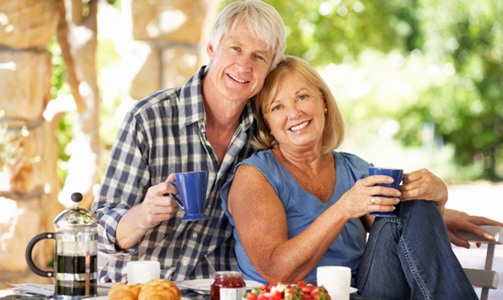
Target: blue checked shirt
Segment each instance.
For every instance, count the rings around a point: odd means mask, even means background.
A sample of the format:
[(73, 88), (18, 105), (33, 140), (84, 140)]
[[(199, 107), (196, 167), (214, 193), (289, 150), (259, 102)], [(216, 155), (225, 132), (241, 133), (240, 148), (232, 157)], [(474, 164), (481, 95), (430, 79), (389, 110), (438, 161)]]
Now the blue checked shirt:
[[(156, 260), (161, 262), (161, 276), (178, 282), (187, 279), (212, 277), (214, 270), (236, 270), (236, 264), (232, 228), (222, 209), (220, 195), (220, 189), (227, 179), (237, 163), (248, 157), (253, 151), (248, 141), (256, 131), (255, 115), (249, 102), (241, 116), (241, 122), (234, 135), (220, 167), (215, 153), (206, 136), (205, 127), (205, 113), (203, 103), (201, 81), (208, 71), (203, 68), (182, 87), (159, 91), (138, 102), (127, 115), (120, 126), (103, 181), (97, 196), (92, 205), (92, 210), (99, 219), (99, 253), (107, 258), (104, 268), (99, 270), (99, 282), (117, 282), (126, 280), (126, 263), (131, 260)], [(149, 187), (166, 180), (170, 173), (189, 171), (194, 170), (209, 170), (209, 176), (205, 213), (210, 218), (205, 221), (181, 222), (184, 212), (179, 208), (176, 216), (152, 229), (132, 248), (125, 250), (118, 250), (115, 246), (115, 239), (118, 222), (125, 212), (143, 200)]]

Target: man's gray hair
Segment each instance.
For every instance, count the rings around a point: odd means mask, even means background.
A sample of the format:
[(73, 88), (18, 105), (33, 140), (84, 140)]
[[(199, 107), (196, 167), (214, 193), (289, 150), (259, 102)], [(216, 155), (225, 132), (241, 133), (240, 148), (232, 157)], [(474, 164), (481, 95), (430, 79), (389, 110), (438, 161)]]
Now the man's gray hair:
[(278, 12), (270, 5), (258, 0), (247, 0), (234, 2), (225, 7), (220, 13), (210, 33), (209, 39), (215, 51), (224, 33), (235, 28), (243, 22), (261, 39), (265, 42), (265, 44), (273, 50), (273, 56), (271, 68), (272, 70), (282, 57), (286, 46), (286, 32), (284, 23)]

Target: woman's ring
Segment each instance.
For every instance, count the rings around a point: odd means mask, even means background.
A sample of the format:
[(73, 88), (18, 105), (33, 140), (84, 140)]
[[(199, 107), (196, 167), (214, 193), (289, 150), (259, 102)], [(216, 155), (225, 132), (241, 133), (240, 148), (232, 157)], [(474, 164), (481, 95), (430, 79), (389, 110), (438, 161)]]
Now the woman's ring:
[(373, 204), (377, 204), (375, 202), (375, 198), (373, 197), (371, 197), (371, 203)]

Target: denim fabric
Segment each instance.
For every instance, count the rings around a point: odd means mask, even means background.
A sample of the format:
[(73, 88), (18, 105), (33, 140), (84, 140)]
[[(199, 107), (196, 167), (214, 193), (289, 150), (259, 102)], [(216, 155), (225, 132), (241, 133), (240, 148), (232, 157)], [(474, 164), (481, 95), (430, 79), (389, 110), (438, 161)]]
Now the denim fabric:
[(433, 202), (429, 201), (404, 201), (398, 207), (398, 218), (377, 218), (372, 227), (361, 265), (357, 275), (357, 287), (362, 295), (371, 296), (387, 300), (422, 299), (435, 300), (478, 299), (475, 292), (452, 249), (446, 227), (441, 215)]

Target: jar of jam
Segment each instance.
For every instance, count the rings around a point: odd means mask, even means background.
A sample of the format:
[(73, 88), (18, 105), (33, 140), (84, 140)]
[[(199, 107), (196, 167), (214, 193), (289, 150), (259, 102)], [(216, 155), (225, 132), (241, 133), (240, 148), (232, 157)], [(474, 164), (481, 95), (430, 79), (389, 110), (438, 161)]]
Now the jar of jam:
[(246, 292), (246, 285), (241, 272), (235, 271), (220, 271), (215, 273), (213, 281), (211, 287), (211, 300), (241, 300), (243, 296)]

